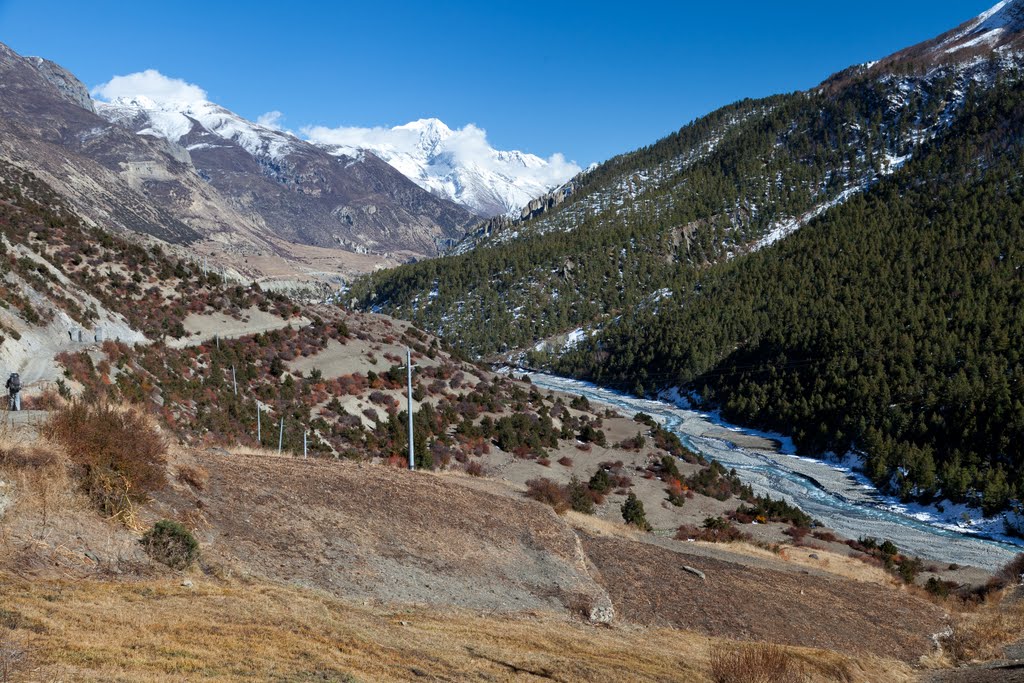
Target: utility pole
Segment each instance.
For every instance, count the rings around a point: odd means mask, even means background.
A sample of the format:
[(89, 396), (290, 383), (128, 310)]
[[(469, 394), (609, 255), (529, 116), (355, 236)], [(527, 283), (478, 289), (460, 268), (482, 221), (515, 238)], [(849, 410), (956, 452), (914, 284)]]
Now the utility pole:
[(412, 375), (411, 350), (407, 346), (407, 379), (408, 401), (408, 448), (409, 470), (415, 470), (414, 436), (413, 419)]
[(303, 455), (304, 459), (308, 457), (307, 440), (308, 430), (304, 430), (303, 439)]
[(232, 375), (234, 395), (237, 397), (237, 383), (235, 366), (232, 364)]
[(278, 455), (281, 455), (283, 447), (283, 427), (284, 417), (282, 414), (280, 421), (279, 442), (279, 446)]
[(256, 403), (257, 407), (257, 423), (258, 443), (261, 447), (262, 444), (261, 435), (261, 406), (259, 401), (257, 399)]

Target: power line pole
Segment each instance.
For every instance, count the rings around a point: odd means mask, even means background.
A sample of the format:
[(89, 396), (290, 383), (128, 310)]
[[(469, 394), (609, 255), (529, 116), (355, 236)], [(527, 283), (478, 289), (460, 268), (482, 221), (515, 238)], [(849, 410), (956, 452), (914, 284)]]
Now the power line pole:
[(282, 414), (280, 421), (279, 442), (279, 446), (278, 455), (281, 455), (283, 447), (283, 427), (284, 417)]
[(408, 408), (408, 448), (409, 470), (415, 470), (414, 436), (413, 419), (412, 375), (411, 350), (407, 346), (407, 386)]
[(237, 383), (235, 366), (232, 364), (232, 375), (234, 395), (237, 397)]
[(308, 430), (304, 430), (303, 439), (303, 455), (304, 459), (308, 457), (307, 440)]
[(257, 421), (258, 443), (261, 447), (262, 444), (261, 435), (261, 406), (259, 401), (257, 399), (256, 403), (257, 409)]

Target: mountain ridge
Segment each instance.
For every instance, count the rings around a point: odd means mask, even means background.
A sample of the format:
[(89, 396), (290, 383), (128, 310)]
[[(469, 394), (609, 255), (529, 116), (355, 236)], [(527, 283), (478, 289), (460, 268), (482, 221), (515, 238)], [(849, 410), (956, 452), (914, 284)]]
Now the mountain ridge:
[[(851, 264), (802, 232), (857, 224), (853, 217), (884, 195), (893, 199), (893, 232), (910, 222), (911, 211), (952, 219), (945, 209), (915, 194), (913, 209), (893, 195), (895, 186), (916, 192), (906, 173), (919, 174), (920, 185), (945, 176), (949, 192), (961, 192), (965, 181), (990, 159), (1001, 165), (1014, 154), (1016, 139), (999, 140), (999, 131), (1015, 131), (1023, 115), (1005, 105), (1017, 103), (1024, 55), (1012, 48), (1019, 36), (1019, 2), (1004, 3), (953, 31), (875, 63), (851, 67), (809, 91), (739, 102), (707, 115), (654, 144), (613, 159), (576, 178), (572, 192), (561, 203), (475, 236), (475, 244), (453, 256), (369, 276), (352, 287), (361, 304), (413, 320), (478, 357), (556, 369), (645, 395), (675, 388), (696, 392), (737, 421), (787, 433), (814, 452), (860, 449), (876, 485), (925, 502), (943, 494), (993, 513), (1011, 508), (1024, 485), (1019, 479), (1018, 422), (980, 417), (958, 437), (949, 425), (960, 420), (963, 401), (947, 404), (944, 398), (972, 390), (1000, 412), (1017, 410), (1000, 387), (1014, 383), (1020, 365), (1005, 345), (991, 348), (1013, 325), (978, 308), (958, 307), (945, 322), (917, 306), (935, 293), (922, 291), (903, 308), (918, 321), (906, 339), (887, 327), (896, 313), (889, 304), (914, 289), (884, 269), (886, 257), (871, 252), (874, 271), (906, 286), (885, 298), (855, 271), (832, 274), (839, 282), (806, 283), (815, 262)], [(893, 347), (945, 348), (953, 337), (969, 358), (1001, 368), (987, 388), (972, 384), (974, 365), (956, 388), (933, 376), (940, 365), (892, 353)], [(1004, 294), (1014, 286), (1001, 266), (977, 274), (993, 287), (990, 305), (1006, 315)], [(835, 313), (813, 307), (795, 281), (817, 293), (840, 287)], [(968, 273), (937, 258), (945, 268), (933, 277), (963, 296)], [(834, 350), (856, 345), (846, 335), (852, 329), (875, 346), (844, 358)], [(900, 242), (888, 257), (919, 269), (918, 254)], [(786, 269), (794, 238), (808, 262), (799, 274)], [(874, 394), (861, 390), (880, 383), (893, 395), (892, 406), (875, 407)], [(965, 230), (974, 228), (981, 215), (973, 204), (960, 202)], [(983, 343), (960, 327), (990, 324), (995, 338)], [(998, 38), (936, 56), (935, 46), (956, 46), (990, 34)], [(771, 273), (756, 283), (738, 276), (755, 268)], [(923, 225), (920, 242), (943, 227)], [(890, 370), (880, 375), (873, 359), (885, 358)], [(989, 216), (1002, 241), (1004, 221)], [(864, 311), (860, 319), (841, 316), (840, 311)], [(910, 385), (935, 398), (922, 402)], [(820, 369), (813, 377), (798, 370), (806, 366)], [(699, 308), (707, 300), (717, 301), (718, 309)], [(858, 327), (884, 312), (886, 319)], [(773, 324), (772, 312), (789, 324)]]
[(304, 128), (303, 132), (312, 140), (334, 154), (351, 155), (361, 150), (374, 153), (425, 189), (463, 204), (484, 218), (515, 213), (534, 199), (548, 192), (580, 171), (579, 167), (557, 155), (547, 160), (525, 152), (496, 150), (487, 143), (484, 131), (471, 124), (455, 132), (437, 118), (424, 118), (390, 128), (361, 129), (357, 128), (330, 129), (322, 126)]
[[(163, 242), (190, 258), (207, 257), (238, 279), (295, 276), (327, 279), (351, 276), (352, 271), (436, 255), (478, 219), (467, 210), (421, 189), (392, 167), (370, 154), (355, 160), (336, 159), (310, 144), (261, 127), (253, 137), (245, 137), (237, 119), (224, 109), (204, 112), (224, 125), (235, 125), (238, 141), (191, 123), (183, 132), (194, 137), (183, 146), (162, 136), (136, 134), (148, 125), (126, 114), (114, 124), (97, 114), (105, 108), (94, 103), (84, 85), (67, 70), (41, 57), (26, 58), (0, 43), (0, 82), (5, 90), (0, 107), (0, 156), (39, 176), (73, 204), (76, 210), (94, 225)], [(255, 144), (269, 143), (265, 151)]]

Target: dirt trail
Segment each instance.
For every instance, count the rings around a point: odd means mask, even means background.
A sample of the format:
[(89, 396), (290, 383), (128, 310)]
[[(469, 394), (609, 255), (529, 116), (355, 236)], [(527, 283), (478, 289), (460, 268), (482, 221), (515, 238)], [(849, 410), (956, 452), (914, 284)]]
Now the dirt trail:
[(311, 324), (311, 320), (302, 317), (286, 320), (268, 312), (261, 311), (257, 308), (252, 308), (243, 312), (243, 321), (221, 313), (209, 314), (190, 314), (183, 322), (187, 335), (179, 339), (167, 340), (167, 347), (178, 349), (198, 345), (216, 336), (227, 340), (282, 329), (287, 327), (300, 328)]

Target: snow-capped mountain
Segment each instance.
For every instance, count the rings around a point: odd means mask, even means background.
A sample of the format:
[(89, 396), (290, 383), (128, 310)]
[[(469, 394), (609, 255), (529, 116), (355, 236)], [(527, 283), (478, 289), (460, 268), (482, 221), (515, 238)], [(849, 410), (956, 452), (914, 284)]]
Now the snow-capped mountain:
[[(298, 140), (292, 135), (249, 121), (218, 105), (205, 100), (193, 101), (174, 100), (166, 101), (157, 101), (145, 95), (116, 97), (109, 102), (94, 102), (97, 112), (112, 123), (137, 126), (141, 119), (142, 127), (135, 130), (139, 134), (162, 138), (179, 144), (199, 127), (225, 140), (239, 145), (252, 155), (280, 159), (287, 155)], [(215, 147), (216, 141), (206, 141), (183, 145), (190, 151)]]
[(250, 121), (209, 100), (200, 87), (150, 71), (118, 77), (94, 90), (96, 112), (110, 123), (143, 137), (165, 141), (184, 154), (202, 178), (243, 212), (257, 218), (275, 234), (291, 242), (324, 247), (338, 247), (364, 253), (403, 253), (416, 258), (435, 255), (462, 236), (476, 218), (460, 205), (421, 189), (395, 168), (372, 154), (351, 150), (349, 154), (333, 154), (276, 126)]
[(937, 47), (949, 53), (977, 46), (999, 47), (1007, 41), (1016, 37), (1024, 27), (1024, 4), (1019, 0), (1004, 0), (979, 16), (976, 19), (940, 38), (940, 43)]
[(340, 128), (310, 127), (302, 130), (309, 140), (322, 146), (333, 154), (352, 156), (359, 150), (368, 150), (390, 164), (421, 187), (463, 205), (482, 216), (516, 213), (529, 202), (563, 183), (582, 169), (557, 153), (547, 160), (521, 151), (496, 151), (487, 141), (485, 131), (471, 124), (454, 131), (437, 118), (429, 118), (390, 128)]

